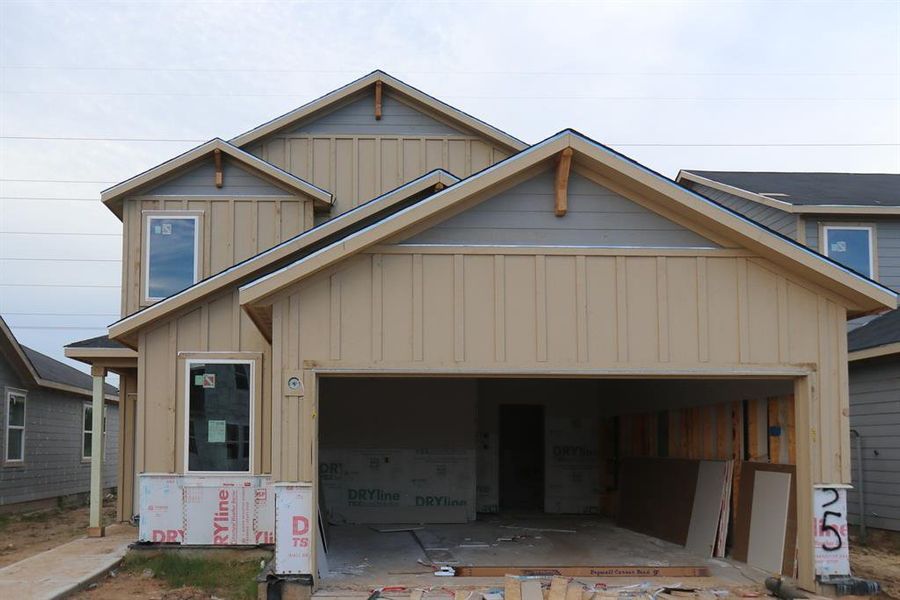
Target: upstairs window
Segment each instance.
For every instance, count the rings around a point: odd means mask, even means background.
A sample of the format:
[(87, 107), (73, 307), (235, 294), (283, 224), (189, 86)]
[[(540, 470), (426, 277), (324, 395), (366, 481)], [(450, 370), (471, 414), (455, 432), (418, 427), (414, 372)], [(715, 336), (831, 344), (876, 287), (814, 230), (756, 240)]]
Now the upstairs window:
[(150, 302), (166, 298), (196, 283), (199, 279), (199, 252), (200, 218), (198, 214), (150, 214), (146, 216), (144, 260), (144, 300)]
[(873, 228), (870, 226), (828, 225), (823, 228), (825, 252), (827, 256), (858, 273), (870, 278), (874, 276)]
[(5, 460), (9, 463), (18, 463), (24, 461), (25, 438), (25, 412), (26, 396), (24, 391), (8, 389), (6, 393), (6, 439)]

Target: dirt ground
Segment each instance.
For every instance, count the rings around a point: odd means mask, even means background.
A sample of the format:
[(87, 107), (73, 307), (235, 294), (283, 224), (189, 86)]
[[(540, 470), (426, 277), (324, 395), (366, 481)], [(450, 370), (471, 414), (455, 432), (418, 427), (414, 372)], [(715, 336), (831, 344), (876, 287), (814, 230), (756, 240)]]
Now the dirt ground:
[(151, 578), (146, 578), (128, 573), (116, 573), (115, 577), (107, 577), (93, 587), (69, 597), (76, 600), (209, 600), (212, 595), (197, 588), (185, 588), (171, 589), (165, 582)]
[(858, 540), (851, 539), (851, 571), (856, 576), (877, 581), (882, 585), (883, 593), (881, 598), (888, 598), (892, 600), (900, 600), (900, 534), (882, 531), (871, 531), (869, 540), (866, 546), (859, 544)]
[[(0, 568), (86, 535), (89, 522), (89, 510), (87, 505), (69, 508), (59, 508), (23, 514), (4, 515), (0, 520)], [(104, 503), (104, 520), (109, 524), (115, 517), (115, 498), (109, 498)]]

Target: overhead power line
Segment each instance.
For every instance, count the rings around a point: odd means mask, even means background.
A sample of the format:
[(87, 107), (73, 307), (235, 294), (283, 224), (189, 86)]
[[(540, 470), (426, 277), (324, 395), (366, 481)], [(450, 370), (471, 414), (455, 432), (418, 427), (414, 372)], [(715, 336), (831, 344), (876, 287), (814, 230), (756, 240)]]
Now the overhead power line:
[(65, 258), (46, 258), (24, 257), (0, 257), (0, 261), (29, 261), (40, 262), (44, 261), (49, 262), (88, 262), (111, 263), (122, 263), (121, 259), (97, 259)]
[(100, 198), (61, 198), (49, 197), (33, 196), (29, 197), (19, 196), (0, 196), (0, 200), (39, 200), (42, 202), (100, 202)]
[(0, 182), (38, 183), (54, 183), (77, 184), (111, 184), (117, 182), (111, 181), (87, 180), (72, 180), (50, 179), (22, 179), (0, 178)]
[[(900, 77), (900, 73), (890, 72), (805, 71), (785, 72), (761, 71), (722, 71), (716, 72), (682, 71), (539, 71), (457, 70), (413, 70), (397, 70), (396, 74), (413, 75), (442, 75), (541, 76), (567, 77), (573, 76), (672, 77), (728, 77), (732, 76), (747, 77), (796, 77), (800, 76), (819, 77)], [(3, 65), (0, 70), (54, 70), (75, 71), (111, 71), (213, 73), (222, 73), (325, 74), (363, 74), (367, 68), (353, 69), (318, 69), (241, 67), (193, 67), (120, 65)]]
[(96, 331), (104, 331), (108, 328), (104, 326), (92, 326), (94, 327), (86, 326), (82, 327), (76, 326), (35, 326), (31, 325), (25, 326), (13, 325), (12, 328), (19, 330), (73, 330)]
[(120, 285), (87, 284), (58, 284), (36, 283), (6, 283), (0, 282), (0, 286), (5, 287), (41, 287), (64, 288), (104, 288), (121, 289)]
[(46, 232), (24, 231), (0, 231), (0, 235), (46, 235), (83, 236), (121, 237), (121, 233), (82, 232)]
[[(604, 142), (607, 146), (622, 147), (899, 147), (900, 143), (842, 142), (778, 143), (774, 142), (746, 143), (742, 142), (734, 143), (675, 143), (660, 142), (634, 143)], [(42, 141), (141, 142), (203, 143), (209, 140), (203, 139), (154, 138), (79, 137), (29, 136), (0, 136), (0, 139)]]
[(28, 312), (17, 312), (3, 311), (1, 315), (8, 316), (24, 316), (57, 317), (119, 317), (119, 313), (50, 313)]
[(72, 136), (68, 137), (62, 136), (0, 136), (0, 139), (15, 140), (38, 140), (61, 141), (99, 141), (122, 142), (162, 142), (185, 143), (199, 143), (209, 141), (201, 139), (157, 138), (148, 138), (106, 137), (82, 137)]
[[(530, 96), (516, 95), (446, 95), (441, 97), (451, 100), (527, 101), (534, 100), (613, 101), (711, 101), (747, 102), (792, 101), (812, 102), (817, 101), (892, 102), (900, 101), (898, 97), (793, 96), (652, 96), (634, 95), (534, 95)], [(296, 98), (306, 94), (299, 92), (294, 93), (276, 92), (269, 93), (251, 92), (169, 92), (165, 91), (149, 92), (138, 91), (132, 92), (66, 91), (60, 90), (0, 90), (1, 95), (110, 97), (168, 97), (191, 98)]]

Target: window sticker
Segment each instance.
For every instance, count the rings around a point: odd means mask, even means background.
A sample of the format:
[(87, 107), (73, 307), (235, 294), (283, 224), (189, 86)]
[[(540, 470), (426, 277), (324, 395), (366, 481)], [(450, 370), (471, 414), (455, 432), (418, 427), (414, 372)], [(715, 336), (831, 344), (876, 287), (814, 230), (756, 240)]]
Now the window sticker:
[(213, 373), (205, 373), (202, 377), (202, 387), (206, 389), (215, 389), (216, 385), (216, 375)]
[(208, 420), (208, 443), (225, 443), (226, 439), (226, 420)]

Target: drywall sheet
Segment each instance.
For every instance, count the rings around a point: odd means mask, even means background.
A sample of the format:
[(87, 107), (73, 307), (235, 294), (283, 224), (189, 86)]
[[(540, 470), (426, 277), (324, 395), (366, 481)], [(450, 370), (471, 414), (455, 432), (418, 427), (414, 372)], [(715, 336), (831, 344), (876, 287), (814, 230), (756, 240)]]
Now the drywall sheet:
[(722, 558), (726, 556), (726, 545), (728, 536), (731, 511), (732, 497), (734, 482), (734, 476), (735, 460), (730, 460), (726, 462), (726, 476), (722, 500), (718, 530), (713, 556), (718, 558)]
[(752, 506), (755, 484), (755, 473), (762, 471), (784, 473), (789, 474), (791, 478), (789, 505), (781, 573), (788, 576), (794, 576), (796, 569), (796, 541), (797, 537), (796, 486), (795, 466), (750, 462), (740, 462), (741, 475), (739, 482), (739, 490), (738, 503), (734, 517), (733, 540), (731, 558), (743, 562), (748, 562), (748, 555), (750, 528), (752, 515)]
[(754, 479), (747, 559), (748, 564), (771, 573), (780, 573), (782, 569), (788, 516), (791, 484), (791, 475), (787, 473), (756, 471)]
[(238, 486), (227, 484), (212, 486), (187, 486), (183, 488), (184, 545), (249, 545), (270, 544), (274, 542), (274, 503), (271, 487)]
[(699, 468), (689, 528), (685, 545), (687, 550), (704, 557), (712, 557), (715, 547), (728, 477), (727, 461), (701, 461)]
[(476, 505), (475, 474), (475, 451), (466, 449), (348, 449), (320, 448), (320, 484), (324, 499), (323, 509), (331, 523), (387, 523), (391, 522), (456, 523), (475, 519)]
[(617, 522), (621, 526), (684, 546), (687, 540), (697, 483), (700, 461), (684, 459), (654, 458), (635, 458), (622, 459), (620, 469), (620, 505)]
[(260, 545), (274, 543), (274, 500), (269, 477), (253, 476), (247, 477), (194, 475), (182, 476), (174, 475), (140, 474), (140, 512), (139, 541), (191, 545)]
[(599, 501), (601, 494), (601, 471), (599, 461), (599, 420), (583, 418), (576, 416), (560, 416), (548, 415), (545, 419), (546, 442), (545, 447), (545, 493), (544, 506), (547, 513), (593, 514), (599, 512)]
[(312, 515), (313, 511), (312, 490), (310, 485), (282, 485), (275, 486), (275, 529), (276, 533), (275, 556), (275, 573), (284, 575), (295, 574), (311, 574), (313, 522)]
[(183, 523), (181, 478), (177, 476), (141, 474), (139, 478), (140, 499), (139, 510), (139, 541), (144, 542), (179, 544), (183, 542)]

